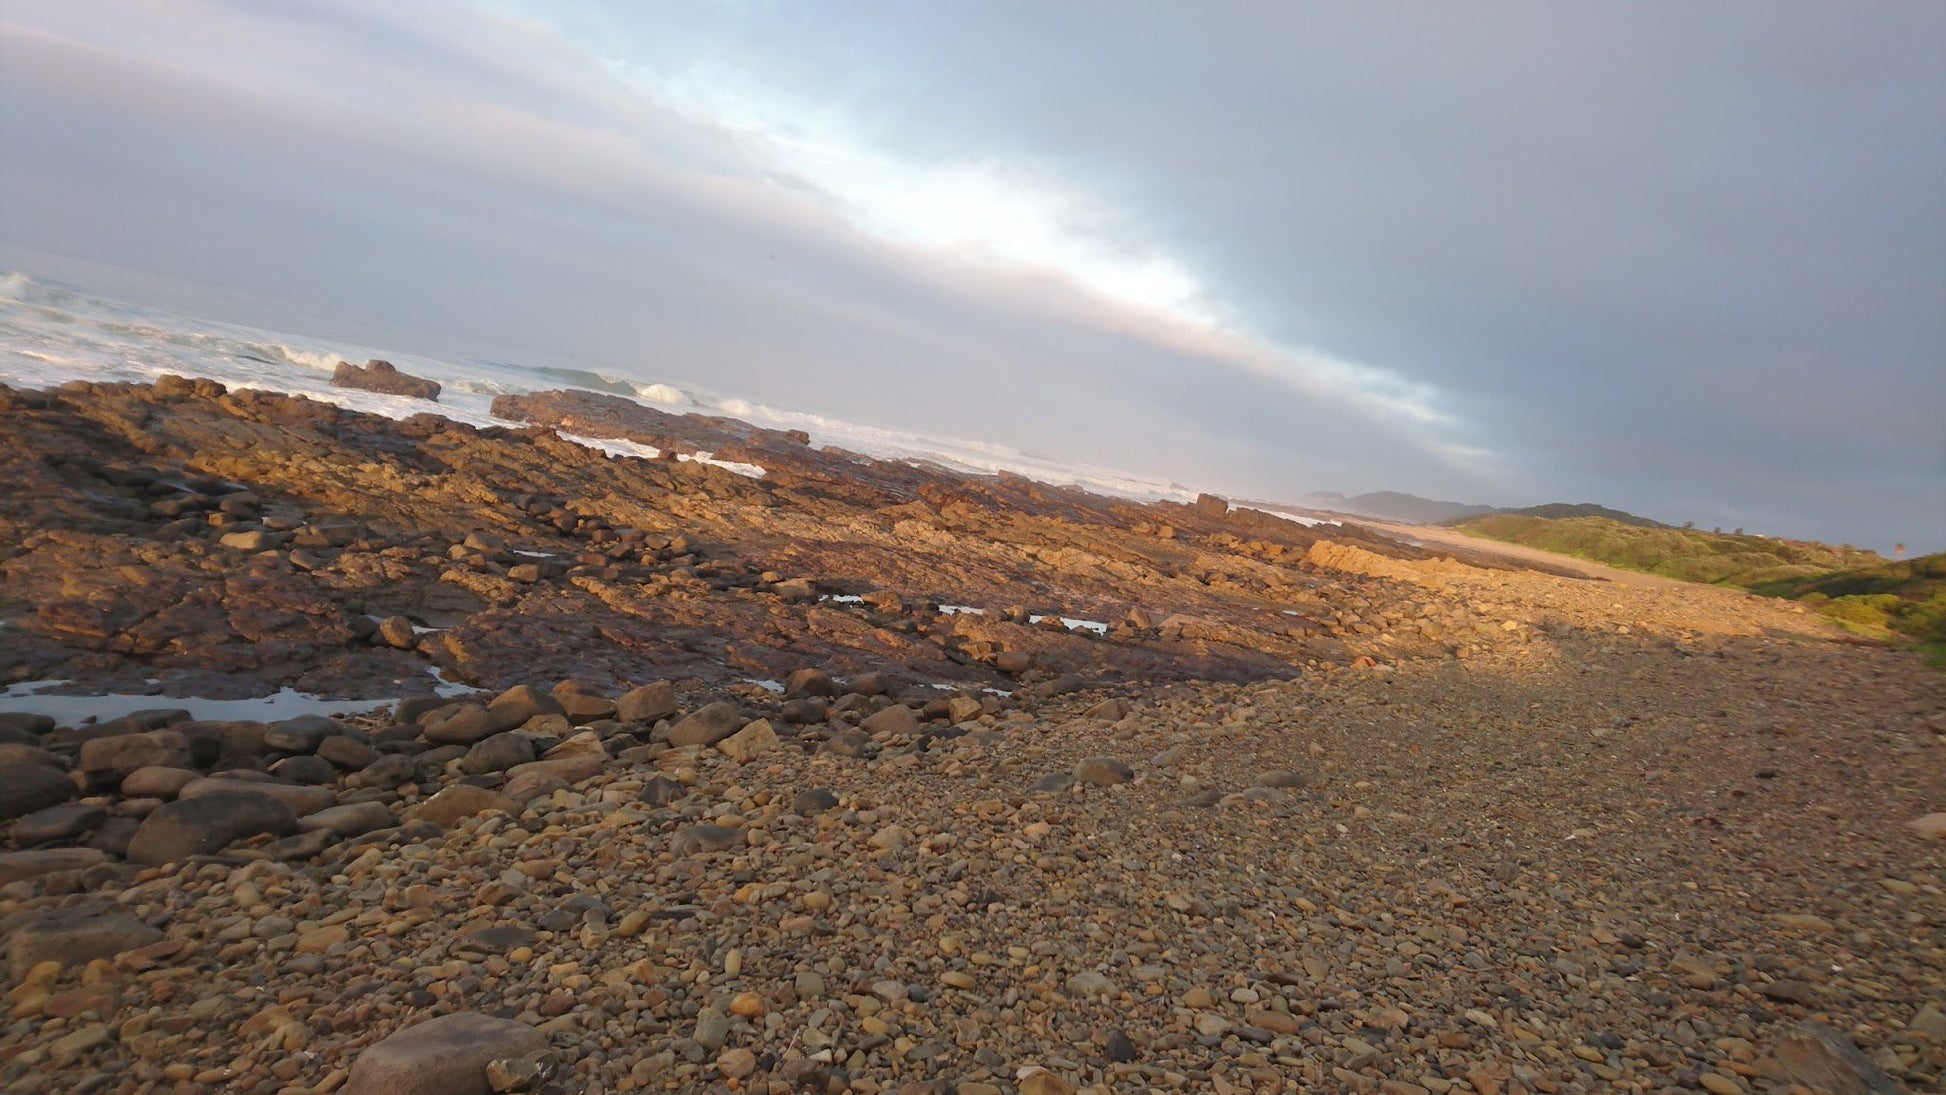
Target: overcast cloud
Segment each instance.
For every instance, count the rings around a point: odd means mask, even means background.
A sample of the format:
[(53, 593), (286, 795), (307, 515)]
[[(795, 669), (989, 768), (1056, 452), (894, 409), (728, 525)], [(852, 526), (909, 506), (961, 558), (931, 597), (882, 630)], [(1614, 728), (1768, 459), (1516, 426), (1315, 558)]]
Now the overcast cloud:
[(1257, 497), (1387, 489), (1501, 504), (1595, 500), (1663, 518), (1922, 550), (1946, 545), (1946, 7), (1914, 4), (764, 4), (8, 1), (0, 20), (0, 262), (219, 318), (418, 351), (600, 367), (649, 381), (687, 380), (779, 405), (1007, 444)]

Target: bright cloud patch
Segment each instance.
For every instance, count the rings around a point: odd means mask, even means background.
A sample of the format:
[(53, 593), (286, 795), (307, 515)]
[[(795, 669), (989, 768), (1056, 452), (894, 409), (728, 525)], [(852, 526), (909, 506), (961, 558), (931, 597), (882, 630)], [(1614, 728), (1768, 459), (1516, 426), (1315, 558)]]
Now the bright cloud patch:
[(1264, 344), (1228, 322), (1192, 270), (1150, 243), (1099, 200), (1030, 168), (989, 158), (928, 161), (901, 154), (868, 137), (867, 128), (839, 113), (761, 87), (741, 74), (705, 66), (673, 75), (615, 62), (615, 74), (634, 91), (692, 122), (731, 133), (755, 161), (779, 175), (818, 192), (855, 227), (879, 239), (1009, 268), (1059, 276), (1094, 297), (1163, 325), (1169, 339), (1196, 344), (1205, 352), (1318, 397), (1340, 397), (1377, 414), (1418, 426), (1456, 426), (1453, 417), (1439, 408), (1437, 390), (1392, 372), (1313, 350)]

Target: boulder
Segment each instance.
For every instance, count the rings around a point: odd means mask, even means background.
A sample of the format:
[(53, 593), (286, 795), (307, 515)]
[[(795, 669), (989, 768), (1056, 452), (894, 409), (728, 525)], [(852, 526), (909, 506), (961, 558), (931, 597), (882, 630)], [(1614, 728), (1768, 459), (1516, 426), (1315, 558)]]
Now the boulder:
[(861, 722), (860, 729), (875, 736), (881, 734), (909, 734), (917, 732), (921, 724), (917, 712), (905, 705), (892, 705), (868, 717)]
[(71, 800), (79, 794), (79, 788), (67, 773), (43, 764), (0, 764), (0, 820), (12, 819)]
[(54, 962), (65, 968), (83, 965), (93, 960), (107, 958), (163, 940), (163, 933), (127, 912), (116, 910), (85, 911), (48, 909), (19, 925), (11, 935), (9, 950), (10, 967), (16, 982), (41, 962)]
[(742, 762), (747, 761), (779, 747), (779, 739), (768, 720), (759, 719), (750, 723), (736, 733), (716, 743), (715, 748), (734, 761)]
[(194, 799), (205, 796), (232, 792), (256, 794), (274, 798), (285, 804), (298, 816), (303, 816), (336, 804), (336, 794), (328, 788), (265, 781), (223, 778), (203, 778), (191, 782), (178, 791), (178, 800)]
[(317, 747), (316, 754), (338, 768), (347, 771), (356, 771), (364, 769), (376, 760), (378, 755), (370, 746), (348, 735), (336, 735), (325, 738)]
[(253, 791), (218, 789), (193, 798), (183, 798), (160, 806), (145, 818), (128, 848), (128, 860), (145, 865), (161, 865), (193, 855), (218, 852), (235, 841), (262, 834), (286, 836), (296, 832), (298, 818), (290, 806), (274, 797)]
[(638, 687), (622, 695), (616, 702), (615, 718), (625, 723), (638, 723), (651, 724), (665, 718), (672, 717), (678, 710), (672, 684), (665, 681), (659, 681)]
[(171, 799), (175, 798), (184, 786), (204, 777), (199, 773), (189, 769), (160, 766), (148, 766), (133, 771), (124, 778), (121, 784), (121, 792), (125, 797)]
[(27, 735), (37, 738), (55, 729), (57, 723), (52, 717), (40, 714), (23, 712), (2, 712), (0, 716), (0, 735)]
[(726, 702), (719, 701), (707, 705), (689, 714), (670, 728), (668, 740), (670, 745), (677, 747), (693, 745), (713, 745), (741, 729), (746, 721), (738, 708)]
[(421, 731), (427, 741), (436, 744), (471, 745), (493, 734), (512, 729), (526, 720), (524, 707), (510, 706), (494, 711), (477, 704), (462, 704), (450, 709), (445, 709), (429, 714), (421, 724)]
[(9, 831), (10, 840), (22, 847), (55, 841), (76, 839), (97, 828), (108, 817), (107, 808), (91, 803), (69, 802), (47, 808), (24, 816), (15, 821)]
[(0, 886), (58, 871), (84, 870), (105, 862), (107, 857), (102, 851), (92, 848), (54, 848), (0, 853)]
[(520, 1021), (492, 1017), (476, 1012), (462, 1012), (434, 1018), (404, 1029), (365, 1049), (353, 1064), (342, 1095), (490, 1095), (494, 1090), (488, 1079), (488, 1066), (498, 1059), (523, 1057), (547, 1051), (547, 1036)]
[(528, 685), (520, 685), (509, 689), (494, 698), (488, 705), (488, 709), (498, 715), (503, 728), (509, 729), (522, 725), (535, 716), (546, 714), (564, 714), (564, 708), (556, 696)]
[(359, 389), (394, 395), (437, 401), (442, 387), (437, 382), (400, 372), (391, 362), (380, 359), (370, 359), (363, 368), (341, 360), (334, 369), (331, 382), (334, 387)]
[(525, 734), (514, 732), (504, 732), (481, 740), (470, 748), (461, 762), (461, 770), (470, 775), (479, 775), (507, 770), (534, 760), (536, 755), (533, 740)]
[(512, 814), (519, 814), (519, 806), (509, 797), (491, 790), (462, 783), (455, 783), (444, 788), (423, 803), (409, 811), (408, 820), (427, 821), (449, 828), (463, 818), (494, 810)]
[(80, 748), (80, 767), (84, 772), (108, 774), (118, 780), (140, 768), (152, 766), (183, 768), (193, 766), (193, 756), (189, 740), (184, 734), (173, 730), (156, 730), (147, 732), (122, 734), (85, 741)]
[(18, 742), (0, 742), (0, 765), (15, 764), (36, 764), (65, 771), (66, 766), (60, 757), (37, 745)]
[(298, 819), (301, 832), (326, 831), (341, 837), (351, 837), (396, 825), (396, 820), (384, 804), (374, 801), (368, 801), (330, 807)]
[(265, 746), (282, 752), (306, 754), (314, 753), (326, 739), (343, 733), (343, 728), (335, 721), (321, 716), (309, 715), (271, 724), (266, 728), (263, 739)]
[(794, 697), (831, 697), (837, 694), (837, 687), (828, 674), (820, 669), (808, 667), (796, 670), (789, 674), (784, 683), (786, 696)]
[(1842, 1032), (1815, 1022), (1806, 1021), (1799, 1024), (1791, 1036), (1779, 1042), (1773, 1055), (1783, 1075), (1792, 1081), (1836, 1095), (1899, 1095), (1905, 1090), (1869, 1058)]
[(502, 788), (502, 794), (518, 806), (522, 806), (531, 801), (551, 794), (568, 786), (568, 782), (551, 770), (536, 770), (523, 765), (521, 770), (510, 776)]
[(1133, 771), (1125, 762), (1112, 758), (1090, 758), (1078, 763), (1073, 775), (1077, 782), (1098, 786), (1111, 786), (1127, 782), (1133, 778)]
[(508, 771), (509, 780), (534, 773), (544, 773), (558, 778), (565, 784), (573, 784), (593, 777), (601, 771), (607, 760), (606, 754), (580, 753), (556, 758), (539, 760), (516, 766)]

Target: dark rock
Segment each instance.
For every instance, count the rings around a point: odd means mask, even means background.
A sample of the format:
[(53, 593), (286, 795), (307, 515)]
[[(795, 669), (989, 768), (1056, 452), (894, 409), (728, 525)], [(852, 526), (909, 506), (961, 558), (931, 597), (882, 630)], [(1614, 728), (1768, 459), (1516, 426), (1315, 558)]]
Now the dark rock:
[(0, 886), (55, 872), (86, 870), (106, 861), (102, 851), (92, 848), (51, 848), (0, 853)]
[(313, 753), (326, 738), (343, 733), (343, 728), (335, 721), (321, 716), (309, 715), (267, 725), (263, 737), (264, 744), (271, 749), (292, 753)]
[(326, 759), (313, 755), (300, 755), (287, 758), (274, 764), (269, 771), (280, 779), (299, 784), (320, 785), (332, 783), (338, 778), (338, 769)]
[(566, 710), (557, 696), (528, 685), (518, 685), (503, 692), (488, 703), (488, 710), (494, 713), (501, 729), (511, 729), (522, 725), (536, 716), (547, 714), (563, 714)]
[(520, 724), (526, 719), (516, 719), (523, 709), (515, 707), (502, 708), (499, 713), (477, 704), (465, 704), (448, 711), (442, 711), (429, 715), (420, 726), (426, 741), (438, 744), (471, 745), (491, 735), (502, 732)]
[(810, 817), (835, 808), (839, 805), (839, 798), (829, 789), (819, 787), (801, 790), (792, 799), (792, 811), (804, 817)]
[(1030, 793), (1043, 794), (1058, 794), (1066, 791), (1076, 783), (1074, 774), (1063, 772), (1047, 774), (1035, 782), (1029, 789)]
[(481, 740), (469, 748), (461, 762), (462, 771), (474, 775), (505, 771), (521, 764), (532, 762), (537, 757), (533, 739), (523, 733), (503, 732)]
[(140, 768), (154, 766), (180, 768), (193, 766), (194, 758), (188, 738), (175, 730), (156, 730), (98, 738), (83, 742), (80, 752), (80, 766), (84, 772), (104, 774), (118, 780)]
[(647, 781), (640, 792), (639, 800), (649, 805), (659, 807), (668, 805), (686, 796), (690, 792), (682, 784), (665, 776), (657, 775)]
[(392, 789), (416, 777), (416, 763), (413, 757), (401, 754), (383, 754), (366, 767), (345, 777), (344, 784), (350, 788), (369, 788)]
[(870, 738), (856, 730), (844, 730), (835, 733), (818, 748), (817, 753), (847, 757), (863, 757), (870, 753), (873, 747)]
[(82, 836), (99, 826), (108, 816), (106, 808), (92, 803), (69, 802), (47, 808), (24, 816), (15, 821), (9, 831), (9, 836), (17, 845), (28, 846), (55, 841), (72, 840)]
[(39, 714), (22, 712), (0, 712), (0, 735), (27, 735), (31, 738), (36, 739), (54, 729), (57, 721), (48, 716)]
[(341, 360), (334, 369), (331, 382), (333, 386), (366, 390), (389, 394), (436, 401), (441, 391), (441, 385), (437, 382), (409, 375), (398, 370), (390, 362), (379, 359), (371, 359), (362, 368)]
[(78, 795), (79, 790), (73, 779), (64, 772), (38, 764), (0, 764), (0, 820), (8, 820), (69, 801)]
[(792, 697), (830, 697), (837, 694), (837, 687), (828, 674), (821, 669), (806, 667), (790, 672), (785, 681), (785, 695)]
[(325, 738), (317, 747), (316, 755), (341, 769), (348, 771), (358, 771), (368, 766), (376, 760), (378, 755), (370, 746), (350, 736), (341, 734)]
[(297, 815), (288, 805), (266, 794), (226, 790), (164, 804), (146, 817), (129, 847), (129, 861), (149, 865), (162, 865), (193, 854), (214, 853), (239, 840), (262, 834), (286, 837), (297, 830)]

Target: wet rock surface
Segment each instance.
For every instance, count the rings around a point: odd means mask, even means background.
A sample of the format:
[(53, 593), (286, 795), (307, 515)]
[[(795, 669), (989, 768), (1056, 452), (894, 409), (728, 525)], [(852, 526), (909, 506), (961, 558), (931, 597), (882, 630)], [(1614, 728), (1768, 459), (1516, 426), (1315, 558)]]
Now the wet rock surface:
[[(765, 467), (762, 480), (693, 462), (611, 460), (537, 431), (474, 431), (429, 419), (395, 423), (187, 382), (1, 394), (33, 457), (0, 452), (35, 502), (0, 497), (8, 671), (20, 678), (321, 690), (332, 679), (395, 702), (368, 713), (263, 722), (198, 720), (166, 699), (124, 718), (0, 721), (0, 944), (7, 948), (0, 1087), (8, 1092), (720, 1091), (1005, 1094), (1131, 1091), (1534, 1093), (1937, 1090), (1946, 1067), (1946, 845), (1926, 820), (1946, 810), (1946, 687), (1911, 655), (1846, 643), (1788, 607), (1711, 589), (1631, 589), (1419, 559), (1337, 528), (1321, 552), (1315, 532), (1226, 505), (1139, 507), (1006, 480), (957, 482), (704, 420), (655, 436)], [(235, 516), (285, 541), (250, 555), (211, 540)], [(430, 665), (483, 688), (466, 696), (430, 696)]]

